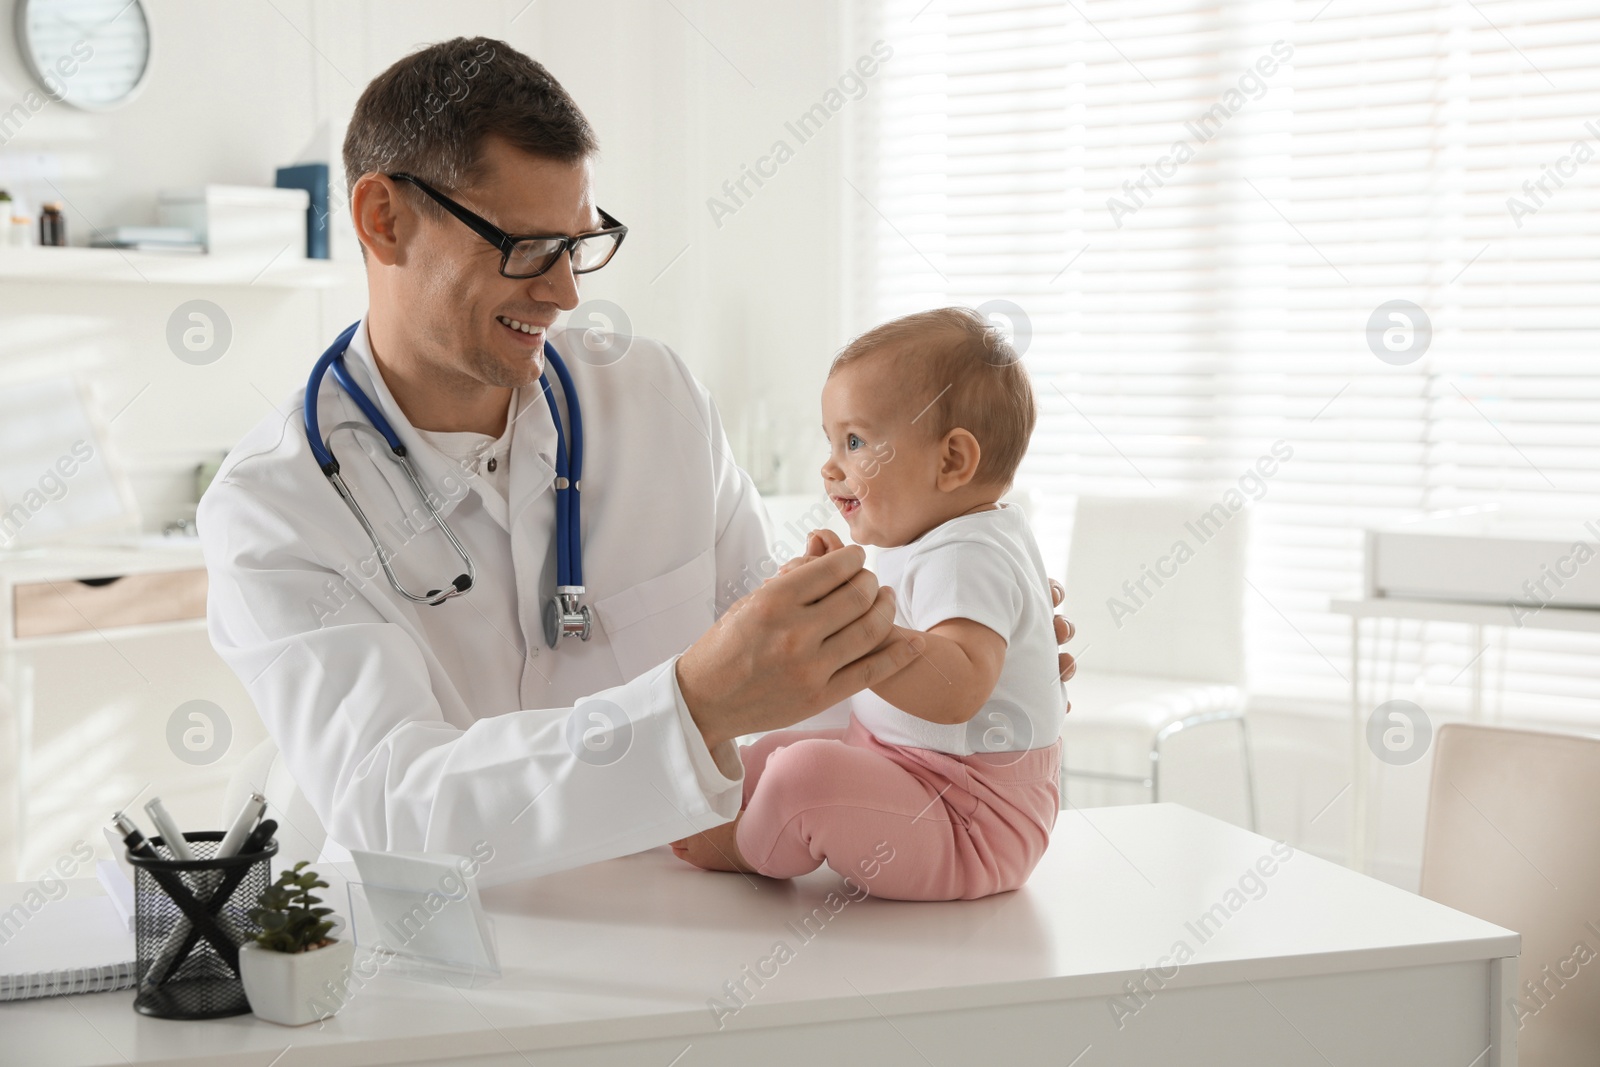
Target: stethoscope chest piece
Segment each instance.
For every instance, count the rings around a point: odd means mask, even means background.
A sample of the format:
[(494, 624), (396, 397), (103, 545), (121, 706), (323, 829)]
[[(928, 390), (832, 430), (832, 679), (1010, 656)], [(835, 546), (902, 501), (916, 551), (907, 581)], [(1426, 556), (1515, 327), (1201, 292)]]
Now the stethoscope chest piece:
[(561, 639), (575, 637), (588, 642), (592, 633), (592, 618), (590, 608), (581, 602), (582, 587), (561, 590), (545, 604), (543, 619), (546, 642), (552, 650), (557, 647)]

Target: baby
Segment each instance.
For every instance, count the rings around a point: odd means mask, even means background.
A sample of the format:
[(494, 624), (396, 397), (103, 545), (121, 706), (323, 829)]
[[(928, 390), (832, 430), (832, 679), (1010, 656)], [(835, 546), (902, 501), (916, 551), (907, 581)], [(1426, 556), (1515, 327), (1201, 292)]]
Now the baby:
[[(786, 878), (810, 872), (823, 862), (882, 897), (916, 900), (970, 899), (1014, 889), (1026, 880), (1045, 849), (1059, 806), (1058, 778), (1065, 696), (1059, 677), (1048, 579), (1026, 519), (1015, 506), (1000, 503), (1026, 450), (1036, 417), (1028, 376), (1005, 337), (972, 309), (948, 308), (914, 314), (877, 327), (847, 345), (832, 365), (822, 396), (823, 425), (832, 450), (821, 477), (857, 543), (882, 546), (875, 573), (896, 592), (897, 637), (921, 631), (925, 647), (909, 667), (849, 699), (850, 723), (844, 730), (775, 732), (740, 750), (745, 770), (743, 809), (735, 821), (673, 844), (676, 854), (696, 866)], [(813, 533), (805, 559), (842, 547), (832, 533)]]

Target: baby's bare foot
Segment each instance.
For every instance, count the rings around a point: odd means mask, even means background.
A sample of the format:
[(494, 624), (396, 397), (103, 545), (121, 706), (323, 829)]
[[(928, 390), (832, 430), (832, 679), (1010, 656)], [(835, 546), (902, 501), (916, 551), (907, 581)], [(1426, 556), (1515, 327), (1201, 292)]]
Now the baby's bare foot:
[(754, 868), (747, 863), (739, 852), (736, 839), (738, 818), (731, 822), (723, 824), (687, 838), (672, 842), (671, 846), (676, 856), (684, 861), (706, 870), (754, 872)]

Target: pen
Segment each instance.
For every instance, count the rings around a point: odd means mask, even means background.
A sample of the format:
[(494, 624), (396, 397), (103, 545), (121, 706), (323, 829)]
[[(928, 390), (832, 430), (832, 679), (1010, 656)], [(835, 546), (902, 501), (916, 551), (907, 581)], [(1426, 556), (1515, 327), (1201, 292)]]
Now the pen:
[(196, 858), (186, 839), (164, 807), (159, 797), (154, 797), (144, 805), (144, 809), (151, 819), (159, 833), (163, 843), (175, 860), (191, 861)]
[(218, 847), (215, 858), (225, 858), (237, 854), (266, 808), (266, 800), (261, 793), (251, 793), (232, 825), (227, 831)]
[[(222, 859), (236, 855), (266, 808), (265, 797), (259, 793), (251, 793), (218, 846), (213, 858)], [(205, 897), (209, 897), (223, 880), (222, 872), (204, 872), (198, 878), (198, 888)]]
[(118, 833), (122, 835), (123, 841), (129, 852), (142, 858), (159, 859), (159, 857), (147, 841), (138, 827), (126, 813), (120, 810), (113, 813), (112, 822)]
[(240, 850), (241, 855), (262, 851), (272, 839), (278, 826), (276, 821), (270, 818), (262, 821), (255, 829)]

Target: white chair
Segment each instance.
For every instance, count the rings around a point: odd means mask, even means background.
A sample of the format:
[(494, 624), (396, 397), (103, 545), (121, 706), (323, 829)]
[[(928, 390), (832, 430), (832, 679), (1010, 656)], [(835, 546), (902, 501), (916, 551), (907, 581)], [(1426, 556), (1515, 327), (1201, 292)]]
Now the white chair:
[[(1142, 786), (1154, 801), (1161, 800), (1161, 763), (1165, 744), (1179, 731), (1231, 722), (1239, 732), (1245, 806), (1251, 830), (1257, 827), (1255, 786), (1245, 714), (1243, 608), (1249, 508), (1230, 511), (1222, 498), (1114, 498), (1085, 496), (1078, 499), (1066, 573), (1064, 606), (1077, 629), (1078, 674), (1067, 686), (1072, 708), (1064, 727), (1063, 804), (1072, 778)], [(1141, 746), (1136, 759), (1121, 758), (1131, 737)]]
[(1515, 1033), (1518, 1061), (1526, 1067), (1592, 1067), (1600, 1058), (1600, 938), (1594, 933), (1600, 886), (1600, 739), (1467, 724), (1446, 724), (1436, 736), (1422, 860), (1420, 895), (1522, 934)]
[(276, 864), (285, 868), (302, 859), (314, 862), (318, 860), (327, 837), (326, 831), (310, 803), (294, 782), (272, 739), (268, 737), (256, 745), (233, 771), (224, 795), (219, 825), (229, 825), (251, 792), (261, 792), (268, 802), (267, 816), (280, 824), (275, 836), (279, 846)]

